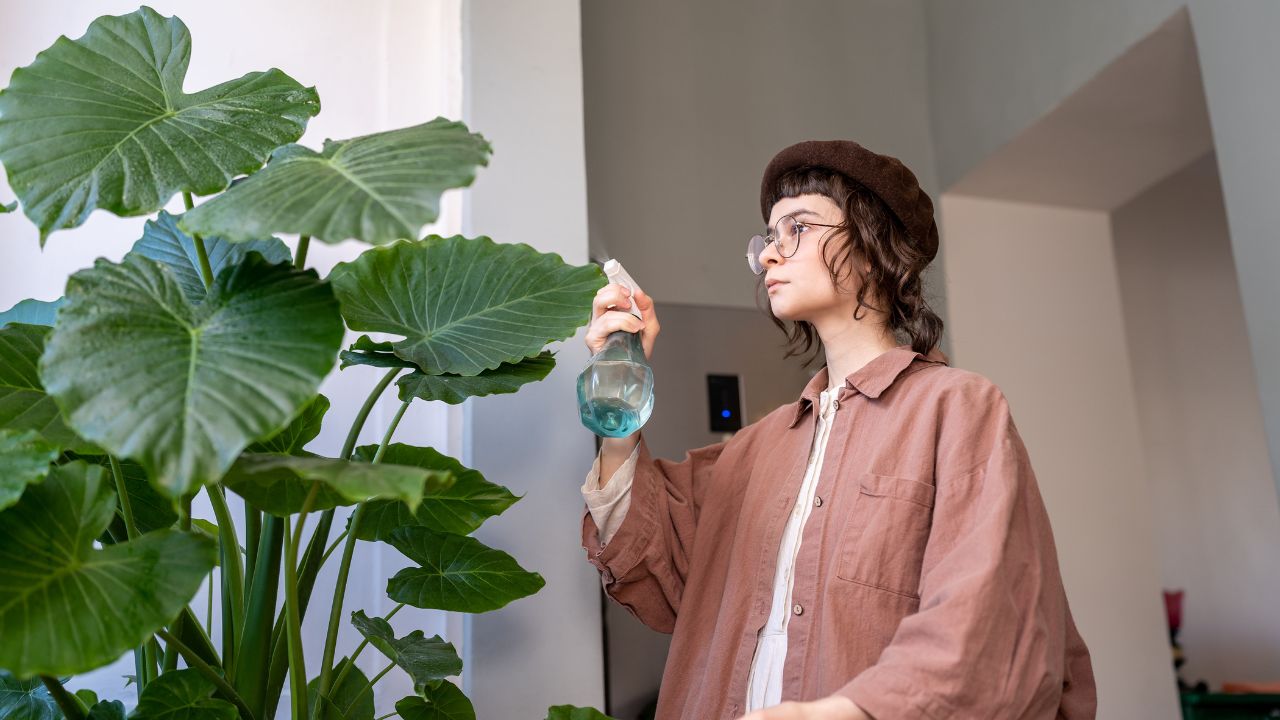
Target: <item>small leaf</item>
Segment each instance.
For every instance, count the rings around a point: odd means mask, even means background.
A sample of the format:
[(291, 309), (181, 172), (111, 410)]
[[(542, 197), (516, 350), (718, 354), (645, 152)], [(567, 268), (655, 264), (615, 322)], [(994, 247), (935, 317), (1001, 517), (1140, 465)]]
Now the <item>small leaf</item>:
[(33, 677), (20, 681), (8, 671), (0, 670), (0, 718), (7, 720), (62, 720), (62, 713), (45, 686), (39, 678)]
[[(153, 486), (149, 480), (145, 470), (137, 463), (121, 459), (120, 465), (136, 527), (141, 534), (171, 527), (179, 520), (175, 501), (160, 494)], [(103, 467), (106, 479), (114, 485), (114, 477), (111, 470), (109, 456), (90, 456), (82, 458)], [(123, 520), (122, 502), (116, 501), (116, 514)]]
[(517, 363), (503, 363), (496, 369), (483, 371), (475, 376), (449, 374), (429, 375), (418, 370), (397, 379), (400, 400), (405, 401), (415, 398), (430, 401), (437, 400), (452, 404), (458, 404), (471, 397), (517, 392), (523, 385), (544, 379), (555, 366), (553, 353), (546, 351), (534, 357), (528, 358)]
[(498, 609), (515, 600), (535, 593), (546, 584), (539, 574), (526, 571), (510, 556), (501, 551), (487, 547), (470, 537), (440, 533), (421, 527), (402, 527), (393, 531), (388, 539), (390, 544), (421, 567), (401, 569), (388, 583), (388, 596), (393, 600), (424, 609), (439, 609), (471, 613), (478, 613)]
[(422, 227), (438, 219), (441, 194), (448, 189), (468, 186), (473, 182), (477, 166), (486, 165), (491, 147), (480, 135), (470, 133), (464, 124), (441, 117), (416, 126), (339, 141), (327, 140), (321, 153), (297, 144), (275, 150), (266, 168), (186, 214), (179, 223), (186, 231), (206, 235), (220, 235), (237, 242), (278, 233), (299, 233), (331, 244), (352, 238), (374, 244), (419, 236)]
[(41, 377), (74, 428), (115, 455), (139, 461), (162, 492), (176, 498), (219, 479), (252, 440), (279, 432), (315, 395), (319, 383), (331, 368), (344, 331), (332, 294), (314, 271), (299, 271), (286, 264), (272, 265), (255, 253), (218, 275), (207, 299), (193, 307), (169, 272), (158, 262), (134, 254), (119, 265), (100, 259), (93, 268), (74, 273), (67, 285), (68, 304), (62, 308), (42, 358)]
[(128, 15), (99, 17), (78, 40), (61, 37), (26, 67), (17, 69), (0, 98), (0, 160), (25, 213), (40, 229), (42, 240), (55, 230), (80, 226), (94, 209), (102, 208), (122, 217), (153, 214), (181, 190), (204, 196), (224, 190), (235, 176), (255, 172), (277, 146), (300, 138), (308, 120), (320, 110), (317, 94), (276, 69), (253, 73), (190, 95), (182, 91), (191, 53), (191, 36), (182, 21), (145, 7)]
[(0, 204), (0, 214), (10, 213), (17, 208), (17, 202), (13, 202), (8, 204)]
[(269, 454), (246, 454), (239, 459), (224, 479), (224, 484), (258, 509), (280, 516), (299, 512), (314, 482), (319, 482), (320, 486), (312, 506), (312, 510), (323, 510), (338, 506), (353, 504), (375, 498), (386, 498), (416, 508), (425, 492), (434, 492), (454, 482), (448, 473), (386, 463), (372, 464), (310, 456), (288, 456)]
[(445, 680), (434, 687), (428, 687), (421, 691), (422, 697), (406, 697), (397, 702), (395, 706), (398, 715), (404, 720), (476, 720), (475, 710), (471, 702), (457, 686)]
[(60, 455), (58, 448), (45, 442), (35, 431), (16, 431), (0, 429), (0, 511), (16, 504), (28, 485), (42, 481), (49, 472), (50, 466)]
[[(365, 692), (370, 680), (357, 666), (353, 666), (340, 683), (331, 688), (326, 698), (331, 710), (326, 717), (336, 720), (374, 720), (374, 695), (372, 691)], [(319, 687), (319, 678), (315, 678), (307, 685), (307, 699), (308, 707), (314, 706)], [(345, 656), (335, 666), (332, 677), (336, 680), (350, 662)]]
[(352, 624), (371, 644), (411, 676), (415, 684), (415, 691), (421, 693), (430, 681), (443, 679), (461, 673), (463, 664), (453, 645), (444, 641), (438, 634), (428, 639), (422, 630), (416, 630), (402, 638), (397, 639), (388, 621), (381, 617), (370, 618), (362, 611), (354, 611), (352, 615)]
[(212, 697), (217, 688), (214, 684), (194, 669), (166, 671), (147, 685), (130, 720), (236, 720), (239, 716), (236, 707), (230, 702)]
[(285, 429), (266, 440), (252, 444), (246, 451), (253, 453), (271, 453), (287, 455), (301, 455), (305, 445), (312, 441), (321, 431), (323, 419), (330, 407), (330, 400), (322, 394), (316, 396), (290, 423)]
[(566, 339), (589, 320), (593, 294), (605, 284), (602, 271), (594, 265), (572, 267), (554, 253), (540, 253), (525, 244), (503, 245), (486, 238), (432, 237), (419, 241), (401, 242), (364, 252), (354, 261), (338, 264), (329, 276), (345, 317), (352, 330), (384, 332), (405, 336), (392, 344), (396, 355), (430, 374), (450, 373), (470, 376), (538, 354), (548, 342)]
[[(205, 298), (206, 290), (199, 269), (198, 254), (193, 239), (178, 228), (176, 218), (162, 209), (157, 218), (146, 223), (142, 237), (135, 244), (130, 254), (136, 254), (153, 259), (167, 267), (191, 303), (197, 304)], [(291, 252), (280, 239), (270, 238), (242, 243), (230, 243), (216, 236), (203, 239), (214, 278), (225, 268), (238, 265), (249, 252), (257, 252), (269, 262), (275, 264), (291, 261)]]
[(83, 688), (74, 692), (74, 695), (81, 700), (86, 707), (91, 708), (98, 703), (98, 699), (97, 694), (92, 690), (87, 688)]
[(126, 716), (123, 703), (119, 701), (101, 701), (91, 706), (86, 720), (126, 720)]
[(54, 301), (43, 301), (31, 299), (22, 300), (8, 310), (0, 313), (0, 329), (10, 324), (19, 323), (31, 325), (52, 326), (55, 320), (57, 309), (65, 303), (65, 299), (60, 298)]
[(95, 549), (92, 542), (112, 520), (116, 498), (102, 468), (77, 461), (55, 467), (43, 483), (29, 486), (18, 504), (0, 514), (0, 638), (0, 666), (22, 676), (75, 674), (105, 665), (139, 644), (179, 613), (214, 566), (215, 545), (202, 537), (170, 530), (155, 531), (132, 541)]
[(94, 448), (80, 438), (66, 426), (54, 399), (47, 395), (39, 377), (38, 364), (51, 329), (33, 325), (13, 324), (0, 330), (0, 428), (15, 430), (35, 430), (47, 441), (60, 447), (88, 452)]
[[(448, 533), (463, 535), (473, 532), (489, 517), (499, 515), (519, 499), (506, 488), (489, 482), (478, 471), (465, 467), (455, 459), (431, 449), (393, 443), (388, 446), (383, 458), (384, 462), (448, 473), (455, 479), (451, 486), (425, 489), (421, 505), (413, 512), (401, 502), (375, 500), (368, 503), (354, 532), (358, 540), (386, 540), (394, 529), (404, 526), (421, 526)], [(370, 462), (376, 453), (377, 446), (361, 446), (355, 450), (355, 459)]]
[(570, 705), (560, 705), (550, 707), (548, 713), (547, 720), (616, 720), (593, 708), (585, 707), (578, 707)]

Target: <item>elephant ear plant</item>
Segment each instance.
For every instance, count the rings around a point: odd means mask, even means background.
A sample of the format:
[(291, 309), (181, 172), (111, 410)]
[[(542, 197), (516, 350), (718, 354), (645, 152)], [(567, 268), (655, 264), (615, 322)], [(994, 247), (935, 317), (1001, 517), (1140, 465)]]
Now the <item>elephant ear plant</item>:
[[(373, 720), (373, 685), (389, 671), (408, 673), (416, 693), (395, 703), (404, 720), (475, 718), (471, 702), (450, 679), (463, 669), (453, 645), (419, 630), (400, 635), (388, 621), (403, 605), (468, 613), (488, 612), (540, 590), (544, 579), (469, 535), (519, 498), (435, 449), (391, 442), (397, 425), (414, 400), (459, 403), (469, 397), (511, 392), (547, 376), (556, 363), (546, 344), (568, 338), (589, 319), (590, 300), (605, 278), (595, 266), (569, 266), (558, 256), (484, 238), (418, 236), (436, 218), (444, 190), (468, 186), (490, 156), (490, 144), (462, 124), (439, 118), (420, 125), (325, 144), (319, 151), (295, 144), (320, 108), (317, 92), (273, 68), (188, 94), (183, 87), (192, 42), (184, 23), (144, 7), (129, 15), (99, 18), (76, 41), (63, 37), (14, 74), (0, 96), (0, 160), (23, 213), (38, 227), (42, 245), (54, 231), (76, 228), (95, 210), (151, 218), (129, 255), (75, 272), (57, 302), (23, 301), (0, 318), (0, 718), (124, 720), (124, 702), (66, 690), (64, 680), (133, 652), (138, 696), (130, 718), (271, 720), (287, 684), (292, 719)], [(322, 457), (303, 449), (332, 418), (318, 387), (340, 358), (343, 368), (356, 364), (386, 369), (355, 416), (338, 457)], [(386, 543), (416, 563), (388, 580), (387, 592), (397, 608), (382, 618), (343, 605), (354, 549), (357, 541)], [(305, 265), (309, 243), (352, 239), (375, 246), (323, 277)], [(401, 403), (380, 444), (357, 447), (356, 439), (377, 399), (395, 383)], [(188, 605), (215, 569), (221, 600), (220, 631)], [(308, 609), (329, 617), (322, 656), (305, 657), (299, 628)], [(339, 565), (333, 598), (314, 598), (317, 575), (330, 559)], [(368, 646), (385, 656), (386, 669), (370, 680), (354, 662)], [(338, 629), (346, 619), (365, 641), (339, 654)], [(216, 523), (190, 517), (193, 496), (207, 494)], [(555, 706), (550, 718), (602, 718), (594, 709)], [(345, 329), (387, 334), (391, 341), (363, 335), (344, 351)], [(227, 491), (245, 500), (242, 519), (228, 510)], [(355, 506), (345, 527), (333, 527), (338, 506)], [(187, 211), (173, 216), (162, 209), (180, 193)], [(275, 234), (299, 235), (295, 254)]]

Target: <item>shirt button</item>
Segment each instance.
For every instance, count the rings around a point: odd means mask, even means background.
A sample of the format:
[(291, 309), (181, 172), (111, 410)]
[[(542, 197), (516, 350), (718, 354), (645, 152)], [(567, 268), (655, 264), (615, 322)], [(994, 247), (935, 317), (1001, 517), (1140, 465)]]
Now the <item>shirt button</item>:
[(815, 507), (820, 507), (823, 505), (823, 501), (821, 497), (819, 496), (815, 496), (814, 503)]
[(797, 616), (803, 614), (803, 607), (799, 604), (795, 604), (792, 608), (792, 612)]
[(833, 399), (831, 405), (832, 409), (834, 410), (838, 409), (839, 405), (839, 400), (837, 399)]

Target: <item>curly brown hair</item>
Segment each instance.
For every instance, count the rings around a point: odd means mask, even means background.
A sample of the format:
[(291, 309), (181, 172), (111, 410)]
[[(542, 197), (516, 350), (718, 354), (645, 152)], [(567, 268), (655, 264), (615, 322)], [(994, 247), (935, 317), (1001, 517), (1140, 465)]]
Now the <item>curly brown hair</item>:
[[(769, 192), (769, 208), (783, 198), (817, 193), (829, 198), (842, 209), (844, 218), (835, 233), (844, 237), (844, 242), (826, 244), (826, 248), (836, 247), (834, 253), (823, 252), (823, 258), (836, 288), (852, 272), (858, 273), (859, 281), (854, 319), (861, 320), (858, 313), (863, 307), (885, 313), (887, 326), (899, 343), (909, 342), (913, 350), (925, 354), (939, 342), (945, 324), (930, 307), (923, 293), (922, 272), (934, 258), (910, 240), (903, 225), (879, 197), (861, 184), (841, 173), (823, 168), (805, 167), (781, 175)], [(757, 304), (784, 333), (787, 339), (786, 357), (814, 352), (804, 363), (806, 367), (817, 357), (820, 349), (814, 347), (817, 334), (813, 325), (805, 321), (787, 322), (776, 317), (767, 303), (762, 305), (757, 291)], [(868, 260), (869, 272), (863, 272), (859, 258)], [(758, 278), (758, 291), (765, 278), (762, 273)]]

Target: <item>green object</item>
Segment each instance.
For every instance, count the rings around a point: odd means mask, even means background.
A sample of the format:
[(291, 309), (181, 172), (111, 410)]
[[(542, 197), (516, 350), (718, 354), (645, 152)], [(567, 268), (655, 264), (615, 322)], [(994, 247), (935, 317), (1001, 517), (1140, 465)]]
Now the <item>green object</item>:
[[(489, 482), (478, 471), (465, 467), (455, 459), (430, 448), (421, 448), (397, 443), (387, 446), (382, 462), (416, 467), (446, 473), (455, 479), (451, 485), (424, 492), (421, 503), (414, 512), (400, 502), (377, 500), (368, 503), (360, 521), (353, 531), (360, 540), (386, 540), (396, 528), (407, 526), (420, 526), (443, 532), (464, 535), (474, 532), (487, 518), (501, 514), (519, 499), (506, 488)], [(363, 446), (356, 449), (356, 458), (368, 462), (376, 455), (377, 446)]]
[(387, 620), (379, 617), (369, 618), (362, 610), (352, 613), (352, 624), (370, 643), (398, 666), (409, 674), (415, 684), (415, 691), (422, 694), (428, 683), (461, 673), (463, 665), (452, 643), (445, 642), (438, 634), (428, 639), (421, 630), (416, 630), (401, 638), (396, 638), (393, 629)]
[(130, 720), (237, 720), (238, 714), (234, 705), (229, 702), (212, 697), (216, 689), (214, 684), (193, 668), (165, 672), (147, 686)]
[(1181, 700), (1183, 720), (1269, 720), (1280, 716), (1280, 694), (1244, 693), (1181, 693)]
[(460, 404), (468, 398), (517, 392), (523, 385), (544, 379), (556, 365), (553, 354), (548, 351), (515, 363), (505, 361), (495, 369), (485, 370), (474, 376), (451, 374), (432, 375), (417, 370), (397, 380), (401, 400), (413, 398), (431, 401), (441, 401), (451, 404)]
[[(325, 696), (334, 714), (328, 716), (333, 720), (374, 720), (374, 697), (372, 692), (365, 692), (370, 680), (359, 668), (353, 665), (335, 688)], [(312, 680), (307, 686), (308, 706), (314, 706), (318, 691), (319, 678)], [(350, 662), (346, 657), (336, 663), (335, 674), (341, 674)]]
[(52, 462), (58, 458), (60, 451), (46, 442), (34, 431), (16, 431), (0, 429), (0, 511), (16, 504), (28, 485), (43, 480), (48, 473)]
[(347, 323), (353, 330), (385, 332), (405, 336), (392, 345), (395, 354), (431, 374), (477, 375), (483, 371), (539, 354), (548, 342), (566, 339), (590, 319), (590, 305), (596, 291), (603, 285), (601, 272), (593, 266), (573, 267), (565, 265), (557, 254), (538, 252), (526, 245), (500, 245), (487, 238), (432, 237), (416, 242), (400, 242), (367, 251), (354, 261), (337, 265), (330, 276)]
[[(341, 341), (342, 327), (331, 291), (313, 272), (270, 263), (253, 253), (241, 263), (219, 274), (206, 300), (193, 306), (175, 279), (158, 261), (134, 255), (118, 265), (101, 259), (90, 269), (78, 272), (68, 281), (68, 304), (62, 308), (42, 359), (41, 378), (79, 433), (117, 455), (139, 461), (162, 492), (176, 498), (221, 477), (244, 448), (256, 438), (281, 430), (314, 395), (316, 386), (330, 368)], [(280, 363), (279, 349), (288, 348), (288, 363)]]
[(68, 428), (53, 398), (48, 395), (41, 383), (38, 369), (41, 355), (51, 328), (33, 325), (13, 324), (0, 330), (0, 429), (23, 430), (35, 430), (49, 443), (67, 449), (92, 449), (89, 445)]
[(184, 607), (214, 565), (215, 546), (203, 537), (171, 530), (154, 531), (136, 540), (95, 549), (92, 543), (110, 521), (116, 504), (111, 481), (101, 467), (75, 462), (56, 468), (43, 483), (29, 486), (19, 503), (0, 514), (0, 638), (0, 666), (20, 675), (65, 675), (89, 670), (115, 660), (173, 617)]
[(19, 323), (33, 325), (53, 326), (57, 309), (66, 302), (63, 298), (53, 301), (44, 301), (29, 299), (21, 301), (8, 310), (0, 313), (0, 329), (10, 324)]
[(308, 403), (286, 428), (268, 439), (255, 443), (248, 448), (246, 452), (259, 453), (273, 453), (285, 455), (304, 455), (304, 447), (319, 434), (324, 418), (330, 407), (330, 400), (325, 395), (318, 395)]
[(423, 527), (401, 527), (392, 532), (387, 541), (421, 567), (400, 570), (388, 583), (388, 596), (393, 600), (417, 607), (476, 613), (498, 609), (519, 598), (533, 594), (542, 588), (545, 582), (541, 575), (524, 570), (513, 558), (502, 551), (487, 547), (470, 537), (438, 533)]
[(568, 705), (560, 705), (549, 708), (548, 714), (546, 720), (615, 720), (592, 708), (586, 707), (579, 707)]
[(331, 243), (352, 239), (377, 244), (404, 238), (417, 238), (423, 226), (437, 220), (441, 194), (447, 189), (471, 185), (477, 166), (487, 165), (490, 149), (488, 143), (461, 123), (439, 118), (420, 125), (339, 141), (327, 140), (319, 153), (298, 144), (277, 148), (265, 169), (184, 216), (179, 225), (189, 232), (223, 236), (239, 242), (280, 232), (296, 233)]
[(94, 209), (104, 209), (122, 217), (155, 213), (180, 191), (206, 195), (225, 189), (234, 177), (257, 170), (276, 146), (300, 138), (310, 117), (320, 111), (317, 95), (278, 70), (256, 72), (190, 95), (182, 91), (192, 44), (185, 24), (144, 7), (129, 15), (98, 18), (78, 40), (59, 39), (29, 66), (17, 69), (0, 97), (0, 160), (27, 216), (39, 227), (42, 241), (55, 230), (80, 226)]
[(403, 698), (395, 704), (398, 715), (404, 720), (476, 720), (475, 710), (471, 702), (456, 685), (447, 681), (442, 681), (437, 684), (424, 688), (421, 692), (421, 696)]
[(7, 720), (61, 720), (63, 715), (48, 690), (39, 678), (33, 677), (21, 681), (5, 670), (0, 670), (0, 718)]
[(242, 456), (226, 477), (225, 484), (259, 509), (279, 515), (299, 512), (313, 483), (321, 484), (311, 509), (322, 510), (342, 505), (348, 505), (376, 498), (391, 498), (408, 506), (411, 510), (417, 507), (424, 493), (451, 482), (451, 478), (444, 473), (400, 465), (360, 463), (313, 456), (290, 456), (270, 454), (247, 454)]

